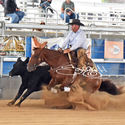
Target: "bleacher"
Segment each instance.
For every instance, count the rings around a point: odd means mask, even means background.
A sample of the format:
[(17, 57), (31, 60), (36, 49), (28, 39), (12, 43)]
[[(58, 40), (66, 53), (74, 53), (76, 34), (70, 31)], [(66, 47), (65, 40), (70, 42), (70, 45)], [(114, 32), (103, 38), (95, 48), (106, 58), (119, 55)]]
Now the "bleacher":
[[(93, 4), (89, 3), (79, 3), (81, 4), (80, 6), (77, 2), (73, 2), (77, 5), (75, 5), (76, 9), (76, 13), (79, 13), (80, 20), (87, 26), (93, 26), (91, 25), (100, 26), (120, 26), (124, 24), (125, 16), (125, 8), (123, 4), (106, 4), (102, 3), (102, 4), (97, 3)], [(39, 1), (33, 2), (29, 1), (28, 3), (28, 0), (26, 4), (26, 2), (20, 2), (21, 9), (26, 13), (26, 16), (25, 16), (23, 21), (26, 22), (38, 22), (43, 21), (47, 23), (65, 24), (64, 23), (66, 22), (62, 20), (59, 15), (60, 15), (60, 8), (59, 8), (56, 10), (54, 6), (55, 5), (52, 5), (52, 9), (54, 9), (54, 14), (48, 11), (48, 13), (43, 13), (41, 8), (39, 6)], [(57, 1), (54, 2), (58, 5)], [(61, 6), (61, 3), (60, 4)], [(79, 6), (81, 7), (78, 7)]]
[[(95, 4), (90, 3), (77, 3), (76, 1), (76, 13), (79, 13), (79, 15), (81, 22), (85, 24), (85, 28), (84, 26), (83, 28), (87, 34), (88, 37), (99, 37), (100, 38), (107, 35), (117, 35), (121, 37), (123, 37), (124, 33), (125, 15), (125, 9), (124, 5), (120, 4), (105, 4), (93, 3)], [(33, 29), (34, 28), (42, 28), (46, 30), (53, 30), (51, 27), (55, 26), (58, 29), (61, 25), (61, 28), (66, 26), (65, 21), (61, 19), (59, 15), (60, 13), (60, 8), (56, 9), (53, 9), (54, 8), (55, 8), (53, 4), (52, 7), (53, 10), (54, 10), (54, 14), (52, 14), (49, 10), (48, 13), (43, 12), (41, 8), (39, 6), (39, 2), (38, 0), (34, 1), (28, 0), (29, 1), (23, 0), (24, 1), (19, 0), (18, 2), (17, 0), (20, 9), (25, 12), (26, 15), (25, 15), (23, 19), (18, 26), (16, 24), (16, 26), (10, 24), (10, 20), (8, 20), (8, 17), (4, 17), (3, 8), (0, 4), (0, 19), (1, 21), (5, 21), (6, 25), (10, 28), (11, 26), (15, 27), (17, 26), (17, 29), (19, 29), (27, 25), (26, 29), (29, 30)], [(44, 26), (42, 25), (41, 27), (40, 22), (45, 22), (46, 25)], [(81, 4), (81, 5), (78, 10), (78, 8), (79, 4)], [(49, 29), (48, 26), (50, 26), (50, 27)], [(57, 5), (59, 2), (58, 0), (58, 2)], [(91, 9), (90, 7), (91, 5)]]
[[(76, 13), (79, 13), (80, 20), (87, 26), (115, 26), (113, 27), (119, 26), (123, 26), (125, 18), (125, 9), (124, 5), (118, 4), (107, 4), (107, 6), (104, 4), (98, 4), (82, 3), (82, 9), (77, 9), (76, 10)], [(54, 10), (54, 14), (52, 14), (48, 9), (48, 13), (43, 12), (41, 8), (39, 6), (39, 1), (33, 1), (27, 0), (29, 1), (22, 0), (24, 1), (19, 0), (18, 3), (20, 9), (25, 12), (26, 15), (20, 23), (31, 23), (38, 24), (42, 21), (44, 21), (47, 25), (47, 23), (58, 24), (63, 24), (66, 22), (62, 20), (59, 15), (60, 15), (60, 8), (57, 10), (56, 11), (52, 5), (52, 9)], [(3, 8), (0, 4), (0, 17), (1, 21), (5, 20), (8, 24), (9, 21), (4, 17)], [(76, 9), (77, 8), (77, 3), (76, 5)], [(91, 8), (88, 7), (92, 6), (91, 7)]]

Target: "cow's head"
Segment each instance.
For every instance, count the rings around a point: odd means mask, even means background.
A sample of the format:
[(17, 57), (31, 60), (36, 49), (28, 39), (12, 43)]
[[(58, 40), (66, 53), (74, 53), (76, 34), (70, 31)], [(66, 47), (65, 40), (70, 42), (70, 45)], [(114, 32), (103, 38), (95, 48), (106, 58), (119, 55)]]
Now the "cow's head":
[(20, 57), (19, 57), (16, 62), (13, 66), (13, 69), (9, 72), (9, 76), (14, 76), (23, 74), (27, 69), (26, 66), (27, 68), (27, 64), (29, 61), (29, 57), (26, 57), (28, 58), (24, 61), (22, 61)]

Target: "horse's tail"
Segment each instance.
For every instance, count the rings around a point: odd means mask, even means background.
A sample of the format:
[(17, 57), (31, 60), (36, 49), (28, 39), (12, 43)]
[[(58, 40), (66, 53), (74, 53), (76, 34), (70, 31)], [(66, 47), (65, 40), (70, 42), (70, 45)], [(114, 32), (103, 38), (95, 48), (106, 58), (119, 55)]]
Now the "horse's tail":
[(105, 91), (109, 93), (110, 94), (114, 95), (118, 95), (124, 93), (125, 91), (123, 86), (117, 87), (119, 86), (117, 86), (112, 82), (111, 81), (111, 80), (106, 79), (105, 81), (103, 78), (101, 85), (99, 89), (99, 91)]

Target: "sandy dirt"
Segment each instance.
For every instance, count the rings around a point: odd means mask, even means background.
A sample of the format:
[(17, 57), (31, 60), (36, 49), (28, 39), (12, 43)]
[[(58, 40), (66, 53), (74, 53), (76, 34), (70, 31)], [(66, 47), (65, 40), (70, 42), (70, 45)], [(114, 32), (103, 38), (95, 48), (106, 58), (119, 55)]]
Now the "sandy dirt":
[(10, 100), (0, 100), (0, 125), (125, 125), (125, 110), (114, 110), (116, 109), (108, 110), (90, 111), (85, 110), (81, 110), (63, 109), (51, 109), (43, 106), (44, 102), (42, 99), (38, 100), (26, 99), (28, 100), (25, 100), (21, 107), (17, 107), (13, 106), (12, 107), (8, 107), (7, 104)]
[[(72, 89), (69, 93), (63, 92), (58, 92), (57, 94), (47, 90), (47, 89), (43, 90), (41, 95), (42, 99), (27, 99), (22, 103), (21, 107), (11, 106), (12, 107), (7, 106), (7, 105), (10, 100), (0, 100), (0, 125), (125, 125), (125, 93), (116, 96), (110, 95), (104, 92), (98, 92), (98, 91), (90, 95), (87, 94), (89, 93), (85, 91), (77, 86), (79, 84), (76, 84), (76, 88)], [(84, 103), (83, 107), (86, 107), (82, 109), (80, 108), (76, 109), (78, 110), (70, 109), (59, 109), (55, 108), (55, 105), (58, 106), (68, 105), (72, 103), (71, 102), (80, 101), (81, 97), (82, 97)], [(93, 111), (85, 106), (86, 104), (95, 109), (94, 111)], [(73, 103), (73, 104), (77, 105), (77, 103)]]

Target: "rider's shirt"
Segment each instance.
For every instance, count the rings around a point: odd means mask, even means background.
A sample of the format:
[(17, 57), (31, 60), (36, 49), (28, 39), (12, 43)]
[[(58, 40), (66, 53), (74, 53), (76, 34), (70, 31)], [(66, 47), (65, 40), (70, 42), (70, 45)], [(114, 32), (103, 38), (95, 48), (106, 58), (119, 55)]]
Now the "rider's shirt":
[(70, 31), (70, 32), (66, 38), (62, 46), (62, 49), (65, 49), (70, 48), (71, 52), (73, 50), (75, 50), (79, 48), (87, 49), (90, 44), (89, 43), (86, 39), (85, 34), (83, 30), (79, 29), (76, 33), (72, 31)]

